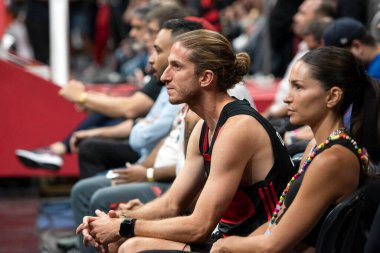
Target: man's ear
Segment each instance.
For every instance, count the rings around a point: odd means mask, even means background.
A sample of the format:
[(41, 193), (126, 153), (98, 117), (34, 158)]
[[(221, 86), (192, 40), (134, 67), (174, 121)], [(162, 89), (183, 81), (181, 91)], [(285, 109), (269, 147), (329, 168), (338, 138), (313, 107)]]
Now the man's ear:
[(360, 41), (356, 39), (354, 39), (351, 44), (351, 51), (354, 55), (359, 56), (357, 55), (362, 55), (363, 53), (363, 43)]
[(327, 106), (328, 108), (332, 108), (338, 105), (341, 101), (343, 97), (343, 92), (341, 88), (336, 86), (334, 86), (328, 91), (327, 100)]
[(215, 75), (213, 71), (209, 70), (205, 70), (199, 77), (199, 82), (201, 87), (206, 87), (210, 85), (213, 81), (215, 77)]

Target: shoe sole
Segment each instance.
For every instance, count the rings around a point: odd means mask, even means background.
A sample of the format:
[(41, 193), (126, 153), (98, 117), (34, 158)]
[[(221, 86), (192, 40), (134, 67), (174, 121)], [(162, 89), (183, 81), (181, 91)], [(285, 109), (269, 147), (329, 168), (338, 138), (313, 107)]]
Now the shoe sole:
[(54, 171), (58, 170), (62, 164), (62, 160), (56, 159), (50, 160), (48, 163), (40, 160), (38, 156), (32, 152), (23, 150), (16, 150), (16, 155), (21, 162), (28, 167), (33, 168), (42, 168)]
[(40, 168), (49, 170), (54, 171), (56, 171), (60, 169), (60, 167), (51, 164), (41, 163), (37, 162), (24, 157), (18, 156), (17, 156), (20, 161), (26, 166), (30, 168), (36, 169)]

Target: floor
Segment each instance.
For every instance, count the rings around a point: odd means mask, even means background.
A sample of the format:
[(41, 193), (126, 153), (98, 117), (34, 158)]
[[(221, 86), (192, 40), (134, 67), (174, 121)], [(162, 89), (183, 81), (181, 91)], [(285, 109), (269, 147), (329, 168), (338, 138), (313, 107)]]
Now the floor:
[[(1, 178), (0, 183), (0, 253), (37, 253), (48, 252), (40, 249), (41, 236), (46, 235), (46, 231), (37, 231), (36, 222), (40, 205), (46, 198), (52, 196), (47, 196), (46, 189), (46, 182), (42, 184), (40, 179), (22, 178)], [(57, 193), (53, 191), (53, 194), (57, 195)], [(44, 188), (40, 187), (44, 184)]]

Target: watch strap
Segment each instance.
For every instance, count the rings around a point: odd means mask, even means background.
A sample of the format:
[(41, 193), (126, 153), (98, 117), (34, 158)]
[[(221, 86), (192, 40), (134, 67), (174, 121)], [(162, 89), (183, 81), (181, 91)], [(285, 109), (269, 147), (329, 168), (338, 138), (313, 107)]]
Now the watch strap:
[(136, 219), (132, 218), (125, 218), (121, 224), (120, 223), (120, 227), (119, 232), (120, 236), (125, 237), (134, 237), (134, 230)]
[(148, 182), (154, 182), (154, 168), (148, 168), (146, 171), (146, 177)]

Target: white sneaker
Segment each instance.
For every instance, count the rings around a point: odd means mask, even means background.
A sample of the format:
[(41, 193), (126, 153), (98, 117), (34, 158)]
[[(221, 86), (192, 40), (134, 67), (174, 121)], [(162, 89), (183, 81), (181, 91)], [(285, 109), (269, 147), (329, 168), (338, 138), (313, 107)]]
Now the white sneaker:
[(63, 161), (62, 157), (58, 155), (53, 152), (48, 148), (38, 148), (40, 149), (31, 150), (17, 149), (16, 151), (16, 155), (23, 164), (28, 167), (33, 168), (42, 168), (55, 171), (59, 169), (63, 165)]

